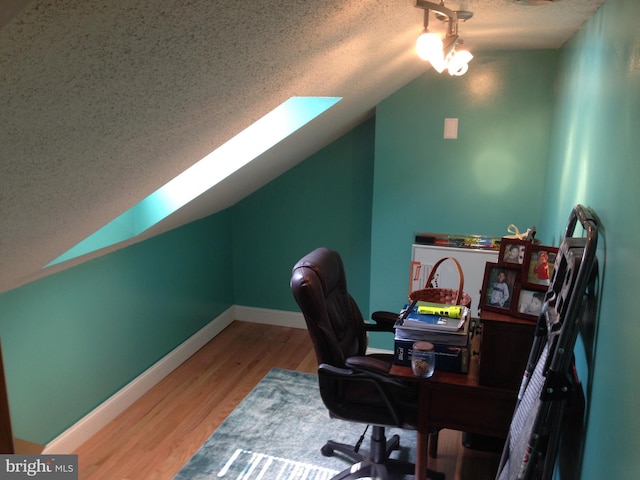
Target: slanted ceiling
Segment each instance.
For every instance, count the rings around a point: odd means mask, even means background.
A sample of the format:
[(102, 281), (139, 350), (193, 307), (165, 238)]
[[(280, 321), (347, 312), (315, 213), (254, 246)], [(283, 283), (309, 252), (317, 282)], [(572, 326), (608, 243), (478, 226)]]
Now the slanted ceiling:
[[(249, 2), (212, 0), (0, 0), (0, 293), (37, 278), (227, 208), (343, 134), (372, 114), (377, 103), (430, 68), (415, 56), (414, 41), (422, 29), (423, 13), (409, 0), (254, 0)], [(128, 209), (291, 96), (343, 96), (339, 104), (235, 174), (132, 241), (44, 270), (43, 266)], [(473, 51), (509, 49), (555, 49), (561, 47), (605, 0), (558, 0), (540, 7), (521, 7), (508, 0), (470, 0), (466, 2), (446, 2), (447, 8), (473, 11), (474, 17), (459, 27), (466, 47)]]

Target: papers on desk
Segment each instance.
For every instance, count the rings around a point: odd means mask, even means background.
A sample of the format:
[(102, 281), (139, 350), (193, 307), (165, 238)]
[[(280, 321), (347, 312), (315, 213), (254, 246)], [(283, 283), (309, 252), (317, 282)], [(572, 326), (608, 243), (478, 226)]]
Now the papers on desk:
[(395, 339), (407, 341), (426, 341), (438, 344), (463, 347), (468, 345), (469, 341), (468, 334), (468, 322), (465, 322), (463, 329), (453, 332), (440, 332), (427, 330), (413, 329), (402, 327), (396, 327)]
[(403, 310), (412, 309), (406, 314), (400, 316), (405, 318), (402, 318), (395, 323), (396, 339), (400, 340), (427, 341), (445, 345), (464, 346), (468, 346), (468, 335), (470, 312), (468, 308), (464, 308), (461, 318), (451, 318), (439, 315), (419, 314), (418, 310), (420, 302), (415, 305), (406, 305)]
[(461, 318), (453, 318), (432, 314), (421, 314), (414, 310), (404, 320), (402, 326), (407, 327), (413, 327), (426, 330), (439, 331), (457, 331), (462, 329), (468, 318), (468, 308), (467, 311)]

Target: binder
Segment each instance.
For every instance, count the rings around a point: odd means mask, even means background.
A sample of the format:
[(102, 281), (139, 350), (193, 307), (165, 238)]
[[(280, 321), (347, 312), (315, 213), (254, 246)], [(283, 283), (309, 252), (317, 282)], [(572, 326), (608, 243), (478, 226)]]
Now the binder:
[[(469, 368), (470, 350), (468, 347), (445, 345), (434, 343), (434, 347), (436, 356), (435, 365), (435, 370), (459, 373), (467, 373)], [(414, 342), (411, 340), (404, 340), (396, 338), (394, 344), (394, 363), (398, 365), (410, 366), (411, 351)]]

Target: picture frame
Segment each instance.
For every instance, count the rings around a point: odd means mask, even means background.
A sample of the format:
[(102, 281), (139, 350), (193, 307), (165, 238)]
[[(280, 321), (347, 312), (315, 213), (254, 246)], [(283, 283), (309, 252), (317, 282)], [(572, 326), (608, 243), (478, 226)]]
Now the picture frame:
[(533, 244), (529, 241), (502, 237), (500, 244), (500, 248), (498, 258), (499, 263), (508, 264), (523, 265), (525, 261), (527, 247)]
[(481, 294), (481, 310), (493, 311), (500, 313), (509, 314), (512, 310), (512, 303), (516, 300), (515, 296), (516, 292), (516, 286), (520, 281), (522, 267), (517, 264), (510, 265), (499, 262), (486, 262), (482, 289)]
[(516, 298), (512, 305), (512, 311), (510, 315), (529, 320), (537, 321), (541, 313), (546, 291), (542, 291), (538, 289), (529, 289), (525, 288), (521, 285), (516, 286)]
[(523, 269), (523, 276), (522, 283), (523, 287), (534, 290), (545, 290), (548, 286), (552, 277), (558, 251), (556, 247), (537, 245), (533, 244), (527, 249)]

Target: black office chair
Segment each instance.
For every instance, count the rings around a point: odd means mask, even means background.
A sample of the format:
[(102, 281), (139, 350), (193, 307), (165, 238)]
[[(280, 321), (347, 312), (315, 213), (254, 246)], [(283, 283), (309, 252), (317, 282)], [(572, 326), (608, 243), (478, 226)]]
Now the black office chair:
[[(329, 456), (336, 452), (341, 453), (357, 464), (336, 475), (333, 480), (355, 479), (367, 477), (383, 480), (389, 478), (389, 474), (413, 474), (416, 467), (411, 463), (389, 458), (391, 452), (399, 448), (399, 436), (395, 435), (386, 441), (385, 426), (417, 430), (417, 414), (418, 392), (415, 384), (402, 382), (388, 375), (394, 357), (390, 354), (366, 355), (367, 343), (367, 331), (392, 331), (397, 315), (389, 312), (377, 312), (372, 315), (373, 324), (365, 323), (358, 307), (348, 292), (343, 264), (339, 253), (325, 248), (318, 248), (301, 259), (293, 268), (291, 286), (295, 298), (304, 316), (317, 358), (320, 395), (331, 417), (371, 425), (372, 431), (369, 454), (359, 452), (359, 442), (354, 445), (346, 445), (329, 440), (321, 450), (323, 455)], [(433, 479), (444, 479), (444, 475), (434, 472), (428, 472)]]

